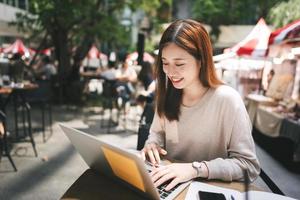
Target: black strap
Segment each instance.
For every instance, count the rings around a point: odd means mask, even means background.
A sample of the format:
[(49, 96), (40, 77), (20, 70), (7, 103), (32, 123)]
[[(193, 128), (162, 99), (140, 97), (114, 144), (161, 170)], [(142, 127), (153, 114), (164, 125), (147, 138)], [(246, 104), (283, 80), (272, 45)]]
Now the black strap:
[(272, 192), (280, 195), (284, 195), (285, 197), (285, 195), (279, 188), (272, 180), (264, 171), (264, 170), (261, 169), (260, 177), (261, 177), (266, 184), (271, 190)]

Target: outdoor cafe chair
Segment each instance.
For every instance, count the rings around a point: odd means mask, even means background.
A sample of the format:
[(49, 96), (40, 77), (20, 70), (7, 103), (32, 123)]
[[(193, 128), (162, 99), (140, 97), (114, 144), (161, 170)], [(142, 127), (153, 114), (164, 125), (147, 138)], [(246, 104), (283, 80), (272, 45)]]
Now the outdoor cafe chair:
[[(36, 86), (32, 84), (30, 84), (23, 87), (11, 87), (11, 92), (9, 92), (7, 97), (5, 99), (3, 104), (1, 105), (4, 112), (5, 112), (7, 104), (12, 100), (13, 104), (14, 119), (15, 127), (15, 136), (17, 141), (19, 141), (23, 139), (25, 139), (21, 141), (25, 141), (26, 136), (29, 136), (29, 140), (31, 143), (36, 157), (38, 156), (35, 143), (32, 132), (31, 119), (31, 114), (30, 110), (31, 108), (29, 104), (26, 99), (25, 94), (28, 91), (35, 90)], [(22, 114), (23, 130), (23, 136), (22, 138), (19, 134), (19, 112), (20, 110)]]
[[(11, 164), (14, 169), (14, 171), (18, 171), (17, 170), (16, 166), (10, 154), (10, 152), (8, 146), (7, 136), (6, 121), (6, 116), (1, 110), (0, 113), (0, 121), (3, 125), (3, 134), (0, 138), (0, 160), (1, 162), (2, 154), (8, 158)], [(4, 155), (3, 153), (4, 151)]]
[(47, 109), (49, 122), (50, 135), (49, 137), (53, 134), (52, 127), (52, 107), (51, 103), (52, 97), (52, 84), (50, 80), (39, 80), (35, 82), (39, 85), (37, 89), (26, 92), (26, 99), (28, 103), (29, 103), (31, 107), (36, 106), (40, 107), (41, 113), (41, 122), (42, 126), (43, 142), (46, 142), (46, 116), (45, 114)]
[(104, 121), (103, 116), (106, 109), (109, 109), (109, 116), (107, 128), (107, 133), (111, 132), (110, 131), (110, 128), (115, 124), (113, 121), (113, 115), (112, 117), (113, 112), (113, 108), (118, 108), (117, 105), (118, 101), (117, 103), (118, 96), (116, 88), (116, 80), (110, 80), (104, 79), (103, 83), (102, 100), (102, 105), (103, 109), (102, 111), (101, 128), (105, 127), (104, 126)]

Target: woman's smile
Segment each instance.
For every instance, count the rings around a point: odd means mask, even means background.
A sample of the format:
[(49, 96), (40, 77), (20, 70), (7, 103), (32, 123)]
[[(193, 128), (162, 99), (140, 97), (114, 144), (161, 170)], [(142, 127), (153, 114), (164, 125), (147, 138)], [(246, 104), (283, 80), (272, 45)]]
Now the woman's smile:
[(184, 78), (181, 78), (169, 77), (172, 82), (173, 83), (177, 83), (181, 82)]

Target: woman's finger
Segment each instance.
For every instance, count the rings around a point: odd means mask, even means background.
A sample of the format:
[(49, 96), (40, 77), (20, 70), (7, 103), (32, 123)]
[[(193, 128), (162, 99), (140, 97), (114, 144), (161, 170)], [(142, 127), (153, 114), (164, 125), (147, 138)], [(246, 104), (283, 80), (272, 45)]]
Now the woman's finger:
[(167, 155), (167, 151), (165, 149), (161, 148), (159, 150), (160, 154), (165, 155)]
[(156, 164), (156, 161), (152, 150), (148, 150), (147, 152), (149, 159), (153, 166), (154, 165)]
[(176, 185), (180, 183), (180, 179), (177, 177), (178, 178), (174, 178), (171, 182), (170, 185), (169, 183), (165, 189), (167, 191), (168, 191), (175, 187)]
[(160, 178), (165, 175), (169, 173), (170, 171), (167, 167), (163, 166), (158, 168), (151, 174), (151, 178), (153, 182), (155, 182)]
[(166, 173), (166, 174), (162, 176), (157, 180), (154, 182), (154, 186), (157, 187), (169, 180), (174, 178), (176, 176), (172, 173)]
[(146, 160), (146, 156), (144, 150), (142, 150), (141, 153), (141, 157), (144, 162)]
[(160, 158), (159, 151), (155, 148), (152, 150), (156, 161), (159, 166), (160, 163)]

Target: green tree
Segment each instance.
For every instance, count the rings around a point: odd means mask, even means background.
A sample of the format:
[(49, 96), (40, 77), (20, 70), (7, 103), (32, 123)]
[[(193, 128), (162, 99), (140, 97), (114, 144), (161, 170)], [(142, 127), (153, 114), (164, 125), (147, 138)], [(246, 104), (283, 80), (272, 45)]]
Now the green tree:
[(207, 24), (211, 25), (213, 38), (214, 40), (218, 38), (219, 32), (219, 25), (238, 24), (253, 24), (257, 22), (260, 17), (266, 18), (269, 9), (273, 6), (278, 2), (283, 0), (267, 0), (269, 1), (261, 0), (230, 0), (226, 1), (222, 0), (194, 0), (192, 4), (192, 13), (193, 17)]
[[(47, 46), (46, 42), (48, 38), (48, 45), (53, 45), (55, 50), (55, 55), (59, 65), (58, 69), (60, 77), (64, 79), (77, 79), (74, 72), (78, 71), (79, 64), (86, 54), (96, 38), (100, 38), (101, 41), (112, 41), (118, 45), (119, 37), (122, 30), (115, 13), (123, 8), (125, 0), (124, 1), (96, 0), (87, 0), (83, 1), (67, 0), (62, 1), (56, 0), (32, 0), (30, 3), (30, 13), (24, 14), (19, 13), (17, 16), (17, 24), (23, 29), (28, 29), (32, 31), (33, 37), (37, 37), (41, 34), (44, 34), (45, 39), (41, 45), (41, 48)], [(73, 65), (71, 65), (71, 60), (73, 60)], [(113, 34), (106, 34), (108, 33), (115, 33)], [(75, 48), (75, 52), (72, 52)]]
[(290, 0), (287, 2), (282, 2), (277, 4), (273, 7), (271, 9), (268, 16), (268, 21), (271, 22), (274, 27), (277, 28), (281, 27), (294, 21), (295, 20), (300, 19), (300, 11), (299, 13), (300, 7), (300, 0)]
[(39, 48), (40, 49), (50, 46), (54, 46), (55, 56), (58, 62), (58, 77), (61, 85), (67, 88), (71, 82), (79, 79), (79, 69), (81, 61), (83, 60), (91, 46), (97, 38), (101, 42), (106, 42), (117, 48), (123, 46), (130, 45), (128, 38), (128, 31), (120, 23), (120, 16), (121, 12), (125, 6), (129, 6), (132, 10), (141, 5), (147, 6), (146, 0), (63, 0), (30, 0), (30, 13), (21, 14), (17, 14), (17, 26), (24, 31), (30, 31), (32, 34), (32, 38), (43, 38), (40, 43)]

